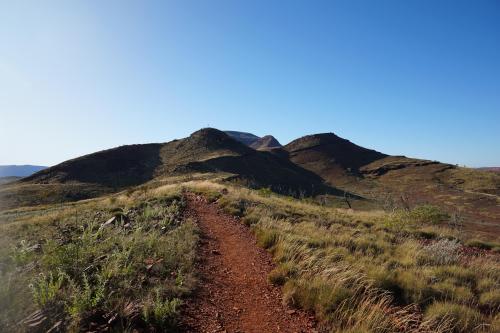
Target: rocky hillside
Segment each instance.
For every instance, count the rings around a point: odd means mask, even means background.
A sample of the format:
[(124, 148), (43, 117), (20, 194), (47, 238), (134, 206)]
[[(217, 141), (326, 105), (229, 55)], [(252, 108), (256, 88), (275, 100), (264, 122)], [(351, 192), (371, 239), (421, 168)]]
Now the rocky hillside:
[(333, 184), (345, 181), (346, 177), (360, 174), (360, 168), (368, 164), (388, 156), (379, 152), (362, 147), (355, 144), (332, 133), (322, 133), (303, 137), (295, 140), (284, 146), (284, 148), (288, 153), (291, 161), (319, 175), (327, 181)]
[(130, 186), (140, 185), (152, 180), (164, 177), (194, 173), (222, 173), (231, 174), (230, 178), (252, 187), (268, 187), (275, 191), (295, 195), (299, 193), (315, 194), (322, 193), (341, 193), (330, 186), (324, 184), (320, 176), (293, 163), (284, 155), (255, 150), (238, 141), (221, 131), (209, 127), (193, 133), (186, 138), (161, 144), (128, 145), (106, 150), (72, 159), (23, 179), (18, 182), (7, 184), (0, 189), (3, 207), (8, 207), (36, 202), (42, 203), (56, 201), (78, 200), (124, 189)]

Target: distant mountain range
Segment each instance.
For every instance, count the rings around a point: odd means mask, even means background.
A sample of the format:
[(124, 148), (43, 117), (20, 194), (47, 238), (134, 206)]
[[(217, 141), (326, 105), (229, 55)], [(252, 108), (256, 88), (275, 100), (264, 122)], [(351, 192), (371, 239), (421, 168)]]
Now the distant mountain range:
[(480, 167), (482, 168), (477, 168), (478, 170), (494, 172), (500, 173), (500, 167)]
[(39, 171), (47, 168), (46, 166), (28, 165), (0, 165), (0, 177), (24, 177), (29, 176)]

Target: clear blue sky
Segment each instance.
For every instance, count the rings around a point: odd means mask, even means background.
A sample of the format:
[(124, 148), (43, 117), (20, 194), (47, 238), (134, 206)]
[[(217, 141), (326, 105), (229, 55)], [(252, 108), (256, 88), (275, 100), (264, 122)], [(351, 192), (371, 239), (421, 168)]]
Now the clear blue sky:
[(186, 136), (202, 127), (248, 131), (258, 135), (273, 134), (283, 143), (306, 134), (331, 131), (358, 144), (384, 152), (476, 166), (500, 166), (500, 1), (496, 0), (291, 1), (218, 1), (100, 1), (45, 1), (0, 0), (0, 164), (33, 164), (52, 165), (72, 157), (124, 144), (168, 141)]

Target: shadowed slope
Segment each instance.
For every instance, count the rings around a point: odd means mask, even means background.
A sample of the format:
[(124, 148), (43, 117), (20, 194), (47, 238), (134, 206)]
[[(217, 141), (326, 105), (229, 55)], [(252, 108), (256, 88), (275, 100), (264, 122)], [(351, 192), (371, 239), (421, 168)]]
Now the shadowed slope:
[(46, 204), (68, 201), (73, 201), (91, 198), (132, 186), (144, 183), (154, 178), (157, 170), (161, 163), (159, 152), (162, 144), (147, 144), (143, 145), (135, 145), (123, 146), (98, 152), (73, 159), (44, 170), (16, 182), (0, 185), (0, 210), (23, 206)]
[(410, 158), (402, 156), (390, 156), (358, 146), (333, 134), (329, 133), (307, 136), (293, 141), (284, 147), (289, 152), (290, 160), (298, 165), (315, 173), (332, 185), (377, 201), (392, 200), (398, 202), (404, 199), (404, 204), (413, 207), (423, 204), (438, 205), (451, 214), (458, 214), (464, 218), (468, 229), (498, 234), (500, 230), (500, 177), (498, 173), (475, 170), (433, 161)]
[(231, 138), (223, 132), (215, 129), (204, 129), (194, 133), (188, 138), (166, 144), (162, 149), (161, 154), (164, 164), (164, 172), (189, 172), (193, 171), (204, 172), (225, 172), (235, 174), (237, 178), (252, 186), (259, 187), (269, 187), (278, 192), (295, 194), (302, 192), (310, 194), (327, 192), (334, 193), (341, 193), (330, 187), (325, 186), (319, 176), (292, 163), (284, 156), (254, 150)]
[(359, 174), (359, 168), (374, 161), (388, 156), (373, 150), (367, 149), (354, 144), (349, 141), (339, 137), (332, 133), (322, 133), (303, 137), (293, 141), (284, 147), (289, 153), (291, 161), (317, 174), (332, 184), (336, 184), (347, 176)]
[(257, 151), (233, 139), (222, 131), (210, 128), (206, 128), (193, 133), (187, 138), (173, 141), (163, 144), (130, 145), (102, 151), (76, 158), (39, 172), (20, 181), (3, 185), (0, 189), (0, 210), (17, 206), (49, 203), (85, 199), (120, 190), (130, 186), (140, 185), (158, 177), (195, 172), (222, 172), (234, 174), (232, 178), (254, 187), (268, 187), (282, 193), (292, 194), (341, 193), (325, 185), (319, 176), (290, 162), (285, 155), (273, 154)]
[(142, 145), (128, 145), (102, 151), (69, 160), (50, 168), (41, 171), (31, 176), (24, 178), (21, 182), (25, 183), (29, 182), (42, 184), (53, 183), (64, 183), (73, 182), (97, 184), (108, 187), (117, 188), (128, 186), (141, 184), (151, 179), (155, 176), (155, 170), (162, 163), (158, 155), (162, 144), (146, 144)]

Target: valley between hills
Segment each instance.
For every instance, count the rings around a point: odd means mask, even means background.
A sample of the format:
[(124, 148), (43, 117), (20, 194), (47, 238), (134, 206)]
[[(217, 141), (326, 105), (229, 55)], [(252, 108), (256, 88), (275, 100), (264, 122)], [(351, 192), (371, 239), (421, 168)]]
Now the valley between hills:
[(12, 178), (0, 183), (0, 326), (4, 332), (172, 332), (500, 332), (500, 173), (402, 156), (393, 156), (357, 145), (330, 132), (306, 136), (282, 146), (273, 136), (258, 137), (249, 133), (204, 128), (185, 138), (162, 143), (121, 146), (72, 159), (20, 179)]

